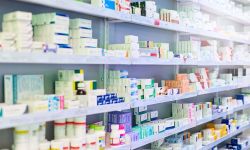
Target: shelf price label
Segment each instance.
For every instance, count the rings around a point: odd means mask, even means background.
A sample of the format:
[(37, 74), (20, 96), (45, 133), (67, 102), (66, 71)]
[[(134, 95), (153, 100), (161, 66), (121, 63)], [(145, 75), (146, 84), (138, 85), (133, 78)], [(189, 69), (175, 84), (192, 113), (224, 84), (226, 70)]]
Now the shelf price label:
[(155, 19), (154, 24), (156, 26), (160, 26), (160, 20), (159, 19)]

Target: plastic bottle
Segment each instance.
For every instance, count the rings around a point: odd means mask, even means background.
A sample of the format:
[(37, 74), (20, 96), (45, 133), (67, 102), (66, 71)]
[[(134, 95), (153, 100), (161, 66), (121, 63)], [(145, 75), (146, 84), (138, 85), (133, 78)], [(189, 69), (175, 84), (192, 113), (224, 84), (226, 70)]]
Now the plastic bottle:
[(73, 138), (75, 136), (74, 125), (74, 118), (70, 118), (66, 120), (66, 132), (67, 138)]
[(96, 134), (94, 133), (88, 133), (86, 137), (87, 137), (86, 140), (87, 146), (87, 150), (99, 150), (98, 143), (97, 145), (96, 138)]
[(58, 120), (54, 122), (54, 136), (55, 140), (59, 139), (63, 139), (66, 138), (66, 120), (64, 119), (60, 120)]
[(70, 146), (70, 150), (81, 150), (82, 144), (82, 143), (81, 139), (71, 139)]
[(98, 144), (99, 150), (104, 150), (105, 148), (105, 134), (106, 136), (105, 127), (103, 126), (95, 126), (95, 133), (97, 137), (98, 141), (97, 140)]
[(75, 133), (75, 137), (80, 138), (85, 138), (86, 136), (86, 116), (82, 117), (80, 117), (74, 118), (74, 127), (75, 129), (74, 128)]

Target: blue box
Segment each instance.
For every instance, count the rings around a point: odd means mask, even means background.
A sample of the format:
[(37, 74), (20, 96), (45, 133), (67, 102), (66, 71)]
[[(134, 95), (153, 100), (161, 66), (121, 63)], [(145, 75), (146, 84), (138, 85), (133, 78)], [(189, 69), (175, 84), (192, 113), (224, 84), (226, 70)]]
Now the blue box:
[(97, 96), (97, 105), (104, 105), (105, 100), (103, 95), (99, 95), (101, 96)]
[(232, 139), (231, 140), (231, 144), (234, 145), (238, 145), (239, 144), (239, 140), (241, 139), (237, 138), (234, 138)]
[(117, 94), (115, 93), (110, 93), (111, 100), (112, 99), (117, 98)]
[(115, 0), (104, 0), (105, 5), (104, 3), (105, 7), (106, 8), (114, 10), (116, 9), (115, 5), (116, 7), (115, 2)]
[(244, 101), (244, 96), (246, 95), (242, 94), (237, 94), (236, 97), (237, 100), (242, 100), (243, 102), (243, 104), (245, 104)]
[(119, 98), (118, 100), (118, 98), (114, 98), (110, 101), (112, 101), (112, 103), (118, 103)]
[(125, 100), (123, 97), (119, 97), (118, 103), (122, 103), (126, 101)]

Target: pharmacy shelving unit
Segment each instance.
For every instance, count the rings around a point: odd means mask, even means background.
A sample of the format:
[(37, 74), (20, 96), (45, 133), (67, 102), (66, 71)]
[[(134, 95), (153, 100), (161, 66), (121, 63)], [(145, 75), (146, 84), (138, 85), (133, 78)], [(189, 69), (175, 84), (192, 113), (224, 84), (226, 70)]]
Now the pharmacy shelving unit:
[[(128, 24), (137, 27), (141, 27), (150, 31), (158, 31), (171, 32), (198, 36), (243, 44), (250, 44), (250, 41), (243, 39), (239, 39), (236, 37), (229, 37), (226, 35), (212, 31), (208, 31), (179, 24), (175, 24), (131, 14), (127, 14), (103, 8), (98, 8), (86, 3), (78, 2), (74, 0), (12, 0), (3, 0), (3, 5), (0, 4), (4, 9), (12, 6), (8, 6), (4, 4), (13, 4), (13, 6), (30, 12), (31, 7), (35, 6), (36, 8), (41, 7), (41, 10), (32, 10), (36, 12), (43, 12), (43, 8), (48, 11), (55, 10), (66, 11), (70, 13), (74, 13), (80, 15), (84, 15), (93, 16), (103, 20), (104, 24), (105, 36), (101, 38), (103, 46), (111, 41), (114, 35), (109, 35), (109, 24), (115, 25), (116, 23), (119, 28), (119, 23), (127, 25)], [(88, 57), (84, 56), (47, 54), (7, 52), (7, 49), (6, 52), (2, 52), (0, 56), (0, 64), (10, 72), (9, 66), (16, 68), (16, 65), (23, 67), (27, 72), (32, 73), (33, 71), (38, 72), (36, 69), (27, 67), (26, 66), (38, 65), (50, 69), (51, 65), (60, 66), (54, 68), (72, 68), (82, 66), (88, 66), (88, 68), (97, 65), (104, 66), (100, 69), (105, 72), (110, 67), (116, 66), (137, 67), (145, 67), (152, 68), (152, 66), (163, 67), (174, 67), (175, 71), (179, 72), (179, 66), (186, 67), (196, 67), (211, 66), (217, 67), (224, 66), (229, 67), (246, 66), (250, 66), (250, 62), (221, 62), (201, 61), (187, 60), (187, 61), (176, 59), (166, 61), (166, 60), (151, 58), (133, 58), (129, 59), (125, 58), (107, 57)], [(42, 113), (27, 114), (20, 116), (0, 119), (0, 130), (22, 125), (50, 121), (65, 118), (77, 117), (84, 115), (95, 115), (117, 110), (124, 110), (144, 106), (154, 106), (159, 104), (163, 104), (175, 102), (190, 98), (197, 98), (201, 96), (227, 91), (231, 91), (250, 86), (250, 84), (241, 84), (237, 85), (231, 85), (209, 89), (202, 91), (188, 93), (172, 96), (163, 96), (141, 101), (126, 103), (107, 105), (89, 108), (79, 108), (67, 110)], [(120, 150), (136, 149), (142, 147), (155, 141), (187, 130), (242, 110), (250, 108), (250, 104), (247, 104), (226, 112), (214, 115), (210, 118), (206, 118), (194, 123), (188, 125), (184, 127), (176, 128), (140, 141), (119, 147), (107, 148), (111, 150), (115, 149)], [(200, 5), (202, 10), (221, 16), (241, 24), (250, 25), (249, 20), (230, 14), (219, 9), (213, 4), (207, 3), (203, 0), (197, 1), (190, 0), (194, 3)], [(228, 135), (223, 138), (204, 147), (204, 149), (209, 149), (249, 128), (250, 128), (250, 124)], [(151, 37), (160, 40), (155, 35)], [(137, 32), (136, 28), (132, 33)], [(1, 139), (0, 141), (0, 149), (1, 147)], [(16, 6), (20, 4), (20, 7)]]

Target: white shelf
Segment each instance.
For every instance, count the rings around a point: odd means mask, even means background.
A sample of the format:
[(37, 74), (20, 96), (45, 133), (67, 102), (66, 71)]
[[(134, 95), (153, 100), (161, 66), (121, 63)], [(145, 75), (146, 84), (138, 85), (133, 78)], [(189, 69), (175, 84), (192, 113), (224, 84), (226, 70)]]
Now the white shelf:
[[(18, 1), (35, 4), (66, 10), (90, 15), (100, 17), (114, 19), (116, 19), (123, 22), (127, 22), (142, 25), (161, 29), (174, 31), (186, 33), (201, 36), (212, 38), (240, 43), (245, 44), (250, 44), (250, 41), (243, 40), (236, 38), (227, 36), (216, 32), (199, 29), (188, 27), (184, 25), (175, 24), (144, 17), (132, 14), (128, 14), (120, 12), (115, 11), (110, 9), (100, 8), (93, 6), (89, 4), (78, 2), (71, 0), (45, 0), (41, 1), (33, 0), (16, 0)], [(157, 24), (154, 22), (158, 22)]]
[(186, 93), (175, 95), (174, 96), (173, 100), (175, 100), (175, 101), (189, 98), (196, 97), (197, 96), (197, 92), (189, 92), (191, 93)]
[(169, 95), (161, 96), (154, 98), (143, 100), (136, 101), (131, 103), (131, 108), (141, 107), (146, 106), (158, 104), (163, 103), (171, 102), (184, 99), (195, 97), (197, 96), (197, 92), (193, 92), (191, 93), (187, 93), (175, 95)]
[(228, 37), (219, 33), (211, 31), (204, 30), (196, 28), (191, 27), (187, 27), (187, 33), (194, 35), (198, 35), (200, 36), (212, 38), (222, 40), (226, 40), (231, 41)]
[(249, 150), (250, 148), (250, 144), (248, 142), (248, 147), (247, 145), (244, 149), (243, 147), (243, 150)]
[(12, 127), (24, 125), (29, 124), (39, 123), (44, 122), (56, 120), (60, 120), (60, 119), (76, 117), (85, 116), (86, 114), (86, 109), (67, 109), (69, 110), (65, 110), (50, 112), (42, 112), (29, 114), (25, 114), (21, 116), (10, 117), (2, 118), (0, 120), (0, 129), (10, 128)]
[(137, 58), (131, 58), (130, 61), (131, 59), (131, 64), (134, 65), (180, 65), (184, 66), (187, 65), (191, 66), (195, 66), (197, 65), (197, 61), (195, 60), (188, 59), (186, 60), (178, 58), (173, 58), (169, 60), (159, 59), (161, 58), (145, 57), (141, 57)]
[(131, 58), (130, 61), (131, 59), (131, 64), (134, 65), (180, 65), (184, 64), (184, 61), (179, 60), (181, 59), (165, 60), (157, 58), (149, 57), (140, 57), (138, 58)]
[[(137, 141), (131, 144), (131, 149), (135, 149), (151, 143), (155, 141), (159, 140), (172, 135), (177, 134), (184, 131), (195, 127), (209, 122), (220, 118), (231, 114), (238, 111), (245, 109), (250, 108), (250, 104), (245, 105), (236, 108), (227, 112), (220, 113), (212, 116), (213, 117), (205, 118), (196, 122), (183, 127), (173, 128), (175, 129), (168, 130), (163, 133), (158, 134), (139, 141)], [(249, 126), (250, 128), (250, 125)]]
[(198, 2), (195, 2), (200, 5), (201, 9), (209, 13), (221, 16), (229, 19), (235, 22), (237, 22), (244, 25), (250, 25), (250, 21), (248, 19), (241, 17), (229, 12), (228, 10), (224, 10), (218, 7), (217, 4), (213, 3), (214, 2), (209, 2), (206, 0), (198, 0)]
[(131, 103), (131, 108), (141, 107), (145, 106), (154, 105), (158, 104), (163, 103), (171, 102), (185, 99), (190, 98), (196, 97), (202, 95), (214, 93), (226, 91), (242, 88), (249, 87), (250, 85), (250, 84), (241, 84), (237, 85), (230, 85), (226, 86), (216, 87), (211, 88), (200, 91), (187, 93), (180, 94), (176, 95), (164, 96), (159, 96), (154, 98), (143, 100), (136, 101)]
[(89, 115), (97, 114), (102, 113), (114, 111), (118, 111), (130, 109), (130, 103), (118, 103), (116, 104), (100, 105), (101, 106), (87, 108), (87, 110), (86, 114)]
[(0, 56), (0, 63), (15, 63), (34, 64), (131, 64), (129, 60), (130, 59), (113, 57), (95, 56), (89, 56), (69, 55), (64, 55), (49, 53), (38, 53), (20, 52), (2, 52)]
[(68, 118), (77, 117), (102, 113), (114, 111), (119, 111), (123, 110), (130, 109), (130, 104), (128, 103), (119, 103), (115, 104), (112, 104), (99, 106), (95, 107), (85, 108), (69, 109), (51, 112), (42, 112), (36, 113), (26, 114), (19, 116), (12, 117), (0, 118), (0, 129), (4, 129), (22, 125), (38, 123), (50, 121), (63, 119)]
[(182, 60), (177, 58), (170, 60), (165, 60), (157, 58), (144, 57), (136, 58), (121, 58), (117, 57), (99, 56), (91, 56), (69, 55), (64, 55), (49, 53), (43, 53), (21, 52), (7, 52), (7, 49), (6, 52), (2, 52), (0, 56), (0, 63), (13, 63), (34, 64), (104, 64), (131, 65), (196, 65), (196, 61), (191, 61), (185, 62)]
[(114, 64), (121, 65), (179, 65), (186, 66), (184, 65), (195, 66), (237, 66), (241, 65), (242, 66), (250, 64), (245, 62), (246, 63), (240, 62), (236, 63), (232, 62), (210, 62), (212, 61), (207, 62), (192, 60), (188, 60), (184, 61), (184, 60), (178, 58), (174, 58), (170, 60), (165, 60), (158, 58), (147, 57), (133, 58), (121, 58), (117, 57), (99, 56), (91, 56), (69, 55), (65, 55), (49, 53), (43, 53), (21, 52), (7, 52), (7, 49), (6, 51), (1, 53), (0, 58), (0, 63), (13, 64), (13, 63), (32, 64), (111, 64), (116, 65)]
[(247, 64), (250, 64), (246, 62), (245, 63), (241, 62), (229, 62), (215, 61), (197, 61), (197, 66), (239, 66)]
[[(187, 29), (185, 25), (176, 24), (170, 23), (163, 21), (157, 20), (152, 18), (148, 18), (144, 16), (140, 16), (135, 14), (131, 14), (131, 23), (138, 24), (138, 25), (142, 25), (151, 27), (158, 28), (166, 30), (181, 32), (187, 32)], [(155, 23), (158, 22), (158, 24)]]
[(216, 93), (218, 91), (218, 87), (211, 87), (213, 88), (204, 89), (206, 90), (201, 90), (197, 92), (199, 96), (200, 95), (203, 95), (212, 93)]
[(161, 96), (154, 98), (144, 100), (140, 100), (133, 102), (132, 101), (131, 108), (133, 108), (146, 106), (153, 105), (163, 103), (170, 102), (174, 101), (174, 96), (170, 96), (164, 95), (166, 96)]
[(241, 83), (243, 84), (239, 84), (238, 83), (237, 88), (245, 88), (250, 86), (250, 83)]
[(209, 88), (204, 90), (198, 91), (198, 95), (203, 95), (208, 94), (215, 93), (219, 92), (232, 90), (240, 88), (241, 87), (237, 87), (241, 85), (226, 85), (228, 86), (215, 87)]
[(190, 129), (191, 126), (194, 127), (195, 127), (195, 124), (191, 124), (191, 125), (189, 125), (182, 127), (171, 129), (159, 134), (152, 136), (149, 137), (142, 140), (141, 140), (134, 142), (131, 143), (131, 148), (132, 150), (135, 149), (139, 148), (143, 146), (151, 143), (164, 138), (178, 133), (185, 131), (185, 130)]
[(140, 58), (135, 58), (127, 59), (131, 61), (131, 65), (176, 65), (187, 66), (185, 65), (194, 66), (203, 66), (201, 67), (208, 66), (249, 66), (250, 64), (250, 62), (231, 62), (213, 61), (202, 61), (192, 60), (190, 59), (185, 61), (181, 59), (177, 58), (174, 58), (170, 60), (164, 60), (159, 58), (145, 57), (138, 57)]
[(215, 92), (220, 92), (227, 91), (231, 90), (238, 89), (238, 85), (227, 85), (229, 86), (224, 86), (217, 88), (217, 91)]
[(126, 144), (125, 145), (117, 146), (112, 146), (104, 149), (107, 150), (129, 150), (130, 149), (130, 145)]
[(239, 134), (247, 129), (248, 129), (250, 128), (250, 124), (247, 125), (242, 127), (234, 132), (230, 133), (222, 138), (221, 138), (218, 140), (217, 140), (214, 142), (203, 147), (201, 150), (208, 150), (227, 140), (237, 135), (238, 134)]

